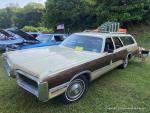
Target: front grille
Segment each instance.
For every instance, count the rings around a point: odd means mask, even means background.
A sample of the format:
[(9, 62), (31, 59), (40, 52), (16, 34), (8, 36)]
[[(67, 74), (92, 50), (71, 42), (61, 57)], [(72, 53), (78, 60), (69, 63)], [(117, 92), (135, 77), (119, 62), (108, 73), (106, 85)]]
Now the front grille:
[(20, 73), (17, 73), (18, 76), (17, 81), (18, 85), (29, 92), (38, 97), (38, 83), (35, 81), (31, 79)]
[(27, 83), (32, 86), (37, 87), (38, 87), (37, 81), (36, 83), (34, 80), (32, 80), (21, 74), (19, 74), (19, 78), (23, 81)]

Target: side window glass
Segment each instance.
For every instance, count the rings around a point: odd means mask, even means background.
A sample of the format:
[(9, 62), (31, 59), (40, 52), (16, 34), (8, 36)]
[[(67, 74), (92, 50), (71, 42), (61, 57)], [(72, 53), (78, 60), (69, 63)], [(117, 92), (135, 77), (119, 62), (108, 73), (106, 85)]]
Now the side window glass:
[(107, 38), (105, 42), (105, 45), (104, 52), (108, 52), (110, 50), (114, 50), (114, 46), (111, 38)]
[(113, 38), (115, 45), (116, 49), (117, 49), (121, 47), (123, 47), (123, 46), (121, 42), (118, 37), (113, 37)]
[(126, 45), (134, 44), (134, 39), (133, 41), (132, 37), (120, 37), (120, 38), (125, 46)]

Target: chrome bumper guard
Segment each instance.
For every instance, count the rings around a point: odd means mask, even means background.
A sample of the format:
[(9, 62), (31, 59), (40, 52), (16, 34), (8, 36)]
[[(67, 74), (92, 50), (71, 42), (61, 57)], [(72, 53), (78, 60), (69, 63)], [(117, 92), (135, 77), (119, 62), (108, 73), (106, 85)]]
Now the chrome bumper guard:
[(35, 78), (23, 72), (19, 71), (17, 71), (17, 84), (22, 88), (29, 92), (38, 98), (40, 101), (45, 102), (49, 100), (48, 84), (47, 82), (39, 83), (37, 79), (38, 78)]
[(2, 61), (4, 68), (6, 72), (9, 77), (16, 78), (14, 70), (12, 68), (8, 62), (6, 57), (2, 55)]

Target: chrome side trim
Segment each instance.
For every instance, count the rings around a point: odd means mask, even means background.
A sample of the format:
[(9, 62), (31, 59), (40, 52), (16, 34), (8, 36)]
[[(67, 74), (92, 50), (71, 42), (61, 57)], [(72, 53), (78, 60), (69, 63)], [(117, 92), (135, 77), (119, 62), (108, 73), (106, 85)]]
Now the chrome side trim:
[(49, 89), (49, 99), (53, 98), (65, 92), (67, 88), (67, 87), (69, 84), (69, 82), (67, 82), (63, 84), (55, 87), (51, 89)]
[(49, 92), (54, 92), (65, 87), (69, 84), (69, 82), (65, 82), (67, 83), (62, 84), (51, 89), (49, 89)]

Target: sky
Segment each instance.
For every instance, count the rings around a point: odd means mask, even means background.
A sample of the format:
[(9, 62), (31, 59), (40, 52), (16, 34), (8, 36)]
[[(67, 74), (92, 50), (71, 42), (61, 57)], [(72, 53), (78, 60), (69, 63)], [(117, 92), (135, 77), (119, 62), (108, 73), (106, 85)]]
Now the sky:
[(46, 0), (0, 0), (0, 8), (4, 8), (10, 4), (17, 4), (21, 7), (22, 7), (31, 2), (42, 3), (43, 5)]

